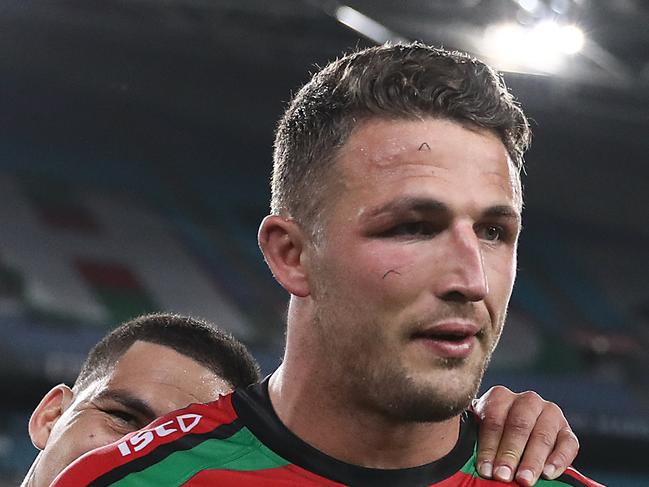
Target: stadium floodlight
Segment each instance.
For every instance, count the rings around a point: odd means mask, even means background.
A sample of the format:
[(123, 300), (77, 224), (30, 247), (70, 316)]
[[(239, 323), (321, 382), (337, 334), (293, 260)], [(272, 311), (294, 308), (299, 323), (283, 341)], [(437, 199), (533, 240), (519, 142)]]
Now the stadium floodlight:
[(528, 12), (534, 12), (538, 9), (539, 9), (540, 4), (540, 0), (518, 0), (518, 4), (521, 5), (519, 6)]
[(568, 26), (563, 26), (560, 32), (560, 39), (559, 41), (563, 50), (566, 54), (572, 55), (581, 51), (585, 42), (585, 38), (582, 30), (578, 27), (574, 25), (566, 25)]
[(562, 25), (554, 21), (542, 21), (531, 27), (526, 27), (513, 23), (491, 26), (486, 29), (484, 41), (485, 52), (493, 61), (497, 65), (503, 69), (528, 70), (546, 72), (554, 72), (559, 68), (566, 57), (578, 53), (584, 46), (585, 38), (581, 29), (574, 25)]
[(355, 9), (346, 5), (340, 4), (334, 10), (333, 15), (338, 21), (373, 41), (380, 44), (388, 41), (397, 42), (407, 41), (404, 38), (394, 33), (385, 26)]

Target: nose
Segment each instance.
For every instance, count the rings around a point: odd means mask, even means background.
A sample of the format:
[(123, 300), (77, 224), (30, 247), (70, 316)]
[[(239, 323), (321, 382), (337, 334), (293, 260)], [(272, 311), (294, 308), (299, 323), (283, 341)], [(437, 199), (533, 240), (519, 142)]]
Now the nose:
[(448, 240), (443, 257), (443, 262), (438, 263), (443, 271), (441, 278), (438, 282), (437, 294), (441, 299), (453, 301), (482, 301), (488, 293), (488, 282), (484, 264), (482, 245), (472, 226), (469, 222), (459, 222), (448, 229)]

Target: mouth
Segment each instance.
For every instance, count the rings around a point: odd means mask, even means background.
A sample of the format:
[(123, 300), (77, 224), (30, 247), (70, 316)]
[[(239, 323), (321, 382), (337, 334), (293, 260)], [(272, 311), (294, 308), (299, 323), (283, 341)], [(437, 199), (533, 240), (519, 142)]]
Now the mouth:
[(465, 358), (469, 356), (478, 343), (483, 333), (481, 328), (473, 323), (465, 322), (444, 322), (428, 328), (415, 331), (411, 337), (414, 342), (421, 344), (437, 356), (445, 358)]

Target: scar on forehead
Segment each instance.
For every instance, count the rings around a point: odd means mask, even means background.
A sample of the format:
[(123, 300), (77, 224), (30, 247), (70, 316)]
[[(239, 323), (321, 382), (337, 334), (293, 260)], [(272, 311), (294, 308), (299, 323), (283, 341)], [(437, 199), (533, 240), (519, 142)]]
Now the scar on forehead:
[(425, 150), (430, 151), (431, 149), (429, 145), (425, 142), (424, 142), (419, 146), (418, 151), (420, 151)]
[(401, 275), (401, 273), (396, 270), (392, 269), (390, 270), (388, 270), (382, 277), (382, 279), (385, 279), (389, 274), (393, 273), (397, 275)]

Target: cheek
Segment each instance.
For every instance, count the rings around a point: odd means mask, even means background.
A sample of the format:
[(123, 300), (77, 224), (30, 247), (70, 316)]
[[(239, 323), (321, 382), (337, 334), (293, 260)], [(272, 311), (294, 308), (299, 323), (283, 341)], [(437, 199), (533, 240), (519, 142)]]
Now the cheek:
[(494, 278), (501, 287), (511, 289), (516, 275), (516, 255), (505, 254), (499, 258), (492, 261), (491, 267)]
[(70, 448), (70, 453), (76, 455), (75, 458), (83, 454), (96, 448), (104, 446), (121, 438), (123, 435), (107, 427), (103, 424), (87, 424), (83, 429), (76, 434), (71, 447)]
[(46, 446), (46, 457), (43, 462), (44, 466), (48, 471), (52, 478), (75, 460), (85, 453), (99, 447), (103, 446), (120, 438), (120, 436), (102, 431), (102, 428), (91, 422), (80, 421), (62, 428), (61, 433), (56, 437), (52, 443)]
[(388, 305), (392, 300), (401, 300), (414, 292), (417, 293), (419, 288), (418, 284), (424, 274), (430, 274), (426, 270), (429, 266), (423, 264), (426, 259), (420, 253), (415, 252), (414, 246), (395, 245), (382, 242), (374, 242), (362, 247), (362, 251), (351, 257), (345, 265), (346, 275), (345, 280), (349, 283), (352, 293), (359, 292), (367, 294), (367, 299)]
[(508, 257), (491, 261), (488, 267), (489, 298), (495, 306), (502, 307), (506, 307), (511, 295), (512, 290), (516, 274), (516, 256), (506, 256)]
[(75, 425), (74, 443), (75, 441), (74, 451), (79, 455), (96, 448), (104, 446), (121, 438), (124, 434), (120, 430), (116, 430), (111, 418), (99, 412), (94, 412), (95, 414), (88, 415), (84, 420)]

